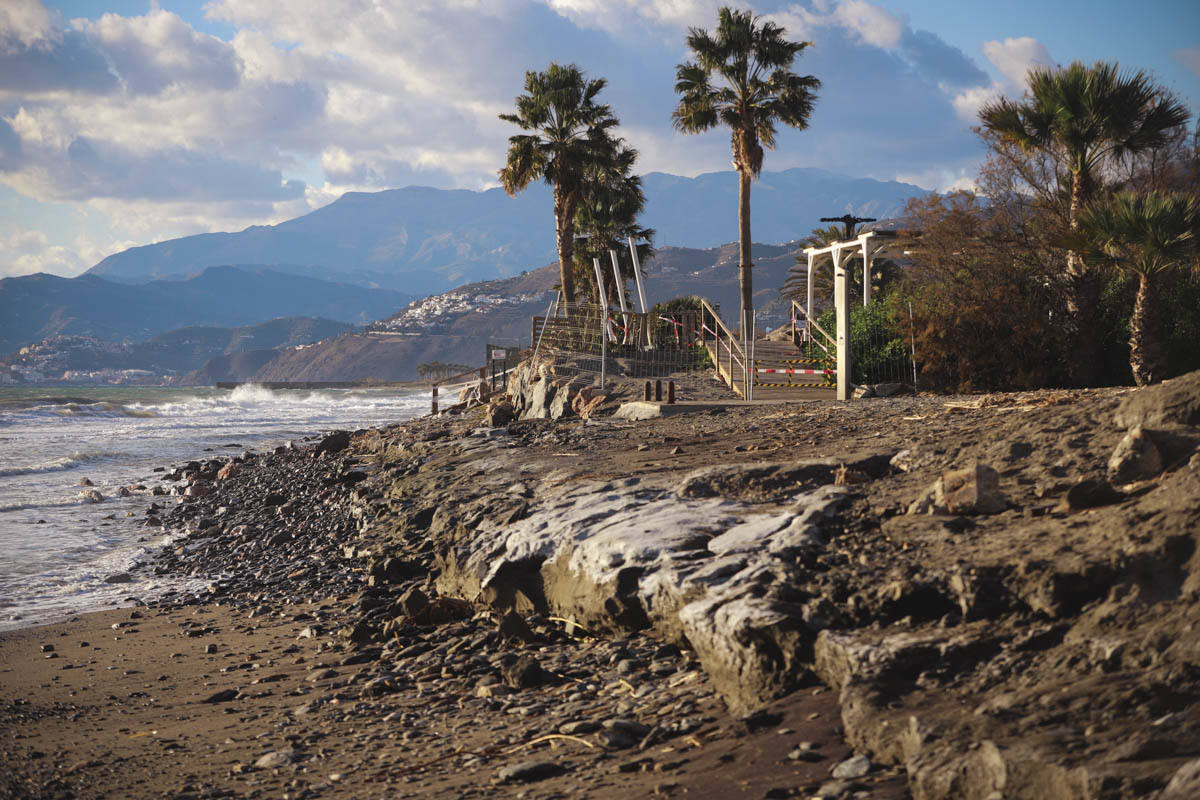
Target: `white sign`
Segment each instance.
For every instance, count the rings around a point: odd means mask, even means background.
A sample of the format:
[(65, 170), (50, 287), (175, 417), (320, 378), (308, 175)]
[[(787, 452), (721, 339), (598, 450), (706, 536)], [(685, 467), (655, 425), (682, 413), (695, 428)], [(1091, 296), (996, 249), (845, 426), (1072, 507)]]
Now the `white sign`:
[(491, 356), (492, 360), (504, 360), (506, 357), (506, 350), (495, 350), (495, 349), (491, 351)]

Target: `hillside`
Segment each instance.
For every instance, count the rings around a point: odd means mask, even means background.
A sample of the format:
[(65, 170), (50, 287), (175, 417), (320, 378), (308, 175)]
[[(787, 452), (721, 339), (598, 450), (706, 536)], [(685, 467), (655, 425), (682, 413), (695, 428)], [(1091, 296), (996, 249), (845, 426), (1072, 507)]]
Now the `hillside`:
[(158, 382), (164, 377), (195, 370), (215, 357), (241, 364), (247, 363), (247, 353), (258, 354), (256, 368), (272, 358), (279, 348), (290, 348), (341, 335), (352, 328), (344, 323), (319, 318), (291, 317), (275, 319), (258, 325), (233, 328), (200, 326), (176, 329), (139, 343), (103, 341), (89, 336), (58, 335), (24, 347), (20, 351), (0, 360), (0, 366), (28, 380), (61, 380), (66, 372), (68, 380), (114, 382)]
[(318, 317), (356, 325), (389, 315), (412, 300), (412, 295), (295, 275), (261, 267), (218, 266), (181, 279), (154, 280), (138, 285), (127, 285), (89, 274), (70, 279), (44, 274), (0, 279), (0, 354), (9, 353), (25, 345), (56, 336), (77, 335), (112, 341), (143, 341), (164, 332), (188, 326), (250, 326), (280, 317)]
[[(370, 193), (347, 193), (333, 203), (303, 216), (272, 226), (254, 226), (240, 232), (204, 234), (133, 248), (107, 257), (88, 273), (126, 282), (189, 274), (214, 264), (265, 264), (295, 274), (308, 274), (422, 295), (446, 291), (458, 285), (514, 275), (555, 258), (550, 189), (538, 183), (511, 199), (500, 188), (480, 192), (413, 187)], [(754, 239), (761, 242), (791, 242), (818, 225), (819, 217), (851, 212), (880, 217), (898, 214), (909, 197), (926, 192), (910, 184), (851, 178), (812, 168), (765, 172), (754, 185), (752, 197)], [(658, 231), (657, 244), (713, 248), (736, 237), (738, 184), (734, 172), (717, 172), (690, 178), (654, 172), (643, 177), (648, 204), (641, 221)]]
[[(225, 380), (289, 381), (414, 380), (418, 364), (431, 361), (482, 365), (487, 343), (528, 346), (531, 335), (530, 317), (545, 314), (559, 276), (556, 263), (512, 277), (475, 283), (417, 301), (381, 322), (370, 325), (365, 332), (348, 334), (308, 347), (233, 359), (222, 356), (182, 379), (188, 383), (207, 384)], [(664, 247), (645, 265), (647, 301), (653, 303), (698, 293), (718, 304), (727, 320), (736, 317), (738, 302), (736, 244), (707, 249)], [(788, 321), (788, 305), (779, 298), (778, 290), (794, 261), (795, 245), (757, 245), (753, 248), (759, 328), (775, 327)]]

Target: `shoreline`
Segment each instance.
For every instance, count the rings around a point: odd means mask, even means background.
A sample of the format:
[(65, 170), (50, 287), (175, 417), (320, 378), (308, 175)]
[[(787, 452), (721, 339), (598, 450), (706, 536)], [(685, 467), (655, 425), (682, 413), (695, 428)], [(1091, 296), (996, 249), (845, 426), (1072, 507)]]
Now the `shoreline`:
[[(126, 797), (116, 775), (139, 777), (137, 796), (516, 796), (628, 796), (938, 798), (962, 796), (1003, 769), (1008, 788), (1055, 785), (1055, 797), (1146, 797), (1200, 756), (1200, 706), (1200, 681), (1185, 668), (1200, 632), (1184, 626), (1200, 588), (1195, 542), (1200, 510), (1181, 500), (1200, 495), (1200, 458), (1186, 453), (1154, 481), (1084, 498), (1126, 432), (1109, 420), (1174, 390), (1200, 392), (1200, 375), (1152, 391), (1101, 390), (713, 409), (635, 423), (613, 419), (530, 420), (484, 429), (480, 410), (414, 420), (261, 457), (224, 475), (164, 519), (189, 533), (155, 568), (229, 575), (190, 601), (91, 614), (66, 623), (0, 633), (0, 706), (6, 714), (0, 757), (21, 766), (0, 787), (38, 787), (39, 796)], [(1002, 511), (913, 512), (933, 478), (973, 461), (998, 465)], [(1179, 590), (1162, 598), (1126, 590), (1131, 572), (1175, 563)], [(635, 542), (604, 533), (603, 520), (647, 521)], [(758, 524), (744, 551), (722, 515)], [(1200, 442), (1194, 423), (1175, 427), (1164, 448)], [(1171, 687), (1173, 700), (1145, 698), (1154, 685)], [(1126, 524), (1130, 514), (1156, 520), (1153, 529)], [(910, 719), (925, 732), (913, 741)]]

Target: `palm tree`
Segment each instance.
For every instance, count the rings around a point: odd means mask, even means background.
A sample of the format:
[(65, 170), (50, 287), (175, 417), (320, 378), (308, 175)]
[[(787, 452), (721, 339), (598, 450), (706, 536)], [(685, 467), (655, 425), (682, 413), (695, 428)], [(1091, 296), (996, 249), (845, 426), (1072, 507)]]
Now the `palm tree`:
[[(1089, 67), (1077, 61), (1064, 68), (1035, 68), (1028, 73), (1028, 99), (1019, 104), (1004, 97), (983, 106), (979, 115), (985, 129), (1019, 145), (1024, 151), (1049, 153), (1071, 180), (1068, 224), (1075, 231), (1083, 209), (1093, 199), (1103, 168), (1130, 156), (1164, 145), (1177, 127), (1186, 124), (1189, 112), (1141, 71), (1122, 73), (1116, 63), (1099, 62)], [(1075, 249), (1067, 253), (1067, 304), (1074, 328), (1078, 380), (1086, 384), (1093, 382), (1097, 363), (1095, 323), (1099, 316), (1100, 282)]]
[(620, 142), (609, 133), (618, 123), (608, 105), (596, 103), (596, 97), (606, 83), (604, 79), (587, 80), (579, 68), (573, 64), (564, 66), (554, 62), (544, 72), (528, 71), (525, 77), (525, 93), (515, 98), (516, 114), (501, 114), (500, 118), (531, 132), (510, 137), (506, 163), (498, 175), (507, 193), (512, 196), (540, 178), (553, 187), (557, 251), (559, 255), (561, 287), (566, 304), (575, 303), (574, 276), (572, 272), (575, 218), (586, 176), (613, 167)]
[(1196, 196), (1153, 192), (1143, 194), (1122, 191), (1106, 202), (1085, 208), (1079, 215), (1077, 231), (1078, 245), (1090, 243), (1099, 259), (1107, 260), (1125, 273), (1138, 276), (1138, 286), (1130, 327), (1130, 364), (1135, 383), (1140, 386), (1158, 382), (1166, 377), (1166, 355), (1161, 336), (1161, 324), (1156, 287), (1157, 277), (1168, 270), (1185, 265), (1195, 266), (1200, 252), (1200, 200)]
[(611, 275), (609, 250), (617, 251), (622, 280), (632, 277), (633, 262), (626, 254), (626, 241), (630, 238), (640, 241), (637, 245), (639, 260), (643, 263), (653, 255), (652, 241), (655, 230), (639, 226), (637, 218), (644, 208), (646, 200), (641, 177), (631, 173), (638, 154), (635, 150), (623, 146), (618, 148), (612, 165), (588, 176), (582, 191), (576, 218), (577, 239), (575, 253), (575, 276), (595, 291), (593, 257), (601, 260), (605, 297), (611, 300), (616, 290), (615, 276)]
[(700, 133), (722, 124), (732, 131), (733, 162), (739, 177), (739, 223), (741, 311), (741, 328), (746, 331), (752, 302), (750, 207), (750, 181), (761, 173), (764, 149), (774, 149), (777, 121), (801, 130), (807, 127), (821, 81), (812, 76), (800, 76), (789, 71), (794, 59), (811, 43), (786, 41), (784, 28), (769, 21), (761, 21), (749, 11), (734, 11), (724, 6), (718, 13), (718, 27), (712, 35), (703, 29), (691, 28), (687, 40), (695, 61), (677, 65), (675, 90), (681, 97), (672, 117), (675, 127), (683, 133)]

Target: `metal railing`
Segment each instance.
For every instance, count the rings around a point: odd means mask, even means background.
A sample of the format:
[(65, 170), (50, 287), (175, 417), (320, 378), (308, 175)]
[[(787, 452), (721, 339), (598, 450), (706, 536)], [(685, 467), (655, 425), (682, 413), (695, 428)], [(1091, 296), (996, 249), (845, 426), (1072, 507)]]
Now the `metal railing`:
[[(715, 369), (717, 376), (727, 383), (730, 389), (740, 394), (747, 399), (752, 399), (753, 383), (751, 372), (747, 367), (746, 346), (744, 331), (741, 343), (728, 327), (714, 308), (705, 300), (701, 299), (700, 332), (703, 344), (707, 347), (711, 337), (712, 345), (710, 349), (715, 363)], [(742, 376), (740, 390), (734, 376), (734, 363), (737, 364)], [(722, 356), (725, 360), (725, 376), (721, 374)], [(753, 346), (753, 336), (749, 347)]]
[[(815, 318), (810, 317), (807, 311), (794, 299), (791, 303), (792, 307), (792, 342), (798, 347), (811, 343), (821, 348), (827, 355), (835, 356), (836, 346), (836, 339), (822, 328)], [(797, 332), (797, 324), (799, 317), (803, 317), (804, 325), (802, 334)], [(815, 331), (819, 336), (811, 335)]]

